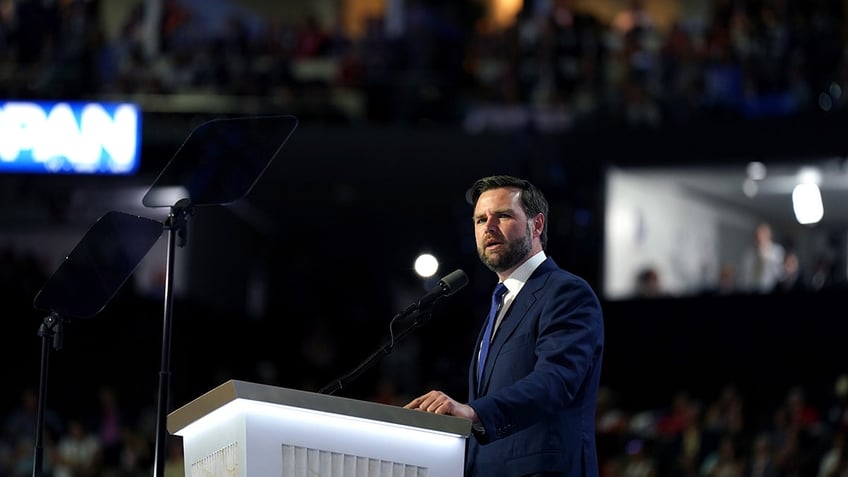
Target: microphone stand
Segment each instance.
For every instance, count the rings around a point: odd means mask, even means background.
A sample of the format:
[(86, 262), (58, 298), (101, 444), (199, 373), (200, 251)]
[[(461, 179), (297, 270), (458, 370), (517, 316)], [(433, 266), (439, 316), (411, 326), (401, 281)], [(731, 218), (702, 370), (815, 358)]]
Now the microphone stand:
[[(415, 321), (403, 330), (396, 336), (391, 337), (373, 353), (346, 374), (332, 381), (320, 389), (317, 393), (324, 394), (334, 394), (349, 384), (355, 379), (372, 367), (382, 358), (388, 355), (393, 351), (394, 345), (426, 323), (432, 315), (432, 305), (419, 309)], [(394, 323), (399, 319), (407, 316), (417, 309), (417, 304), (413, 303), (407, 308), (395, 316), (390, 323)]]
[(61, 350), (63, 341), (63, 320), (57, 313), (53, 312), (44, 319), (42, 324), (39, 329), (38, 334), (42, 339), (41, 364), (37, 413), (37, 418), (33, 466), (33, 477), (41, 477), (43, 465), (43, 437), (44, 417), (46, 406), (46, 387), (48, 376), (48, 363), (50, 351), (49, 341), (52, 341), (54, 350)]

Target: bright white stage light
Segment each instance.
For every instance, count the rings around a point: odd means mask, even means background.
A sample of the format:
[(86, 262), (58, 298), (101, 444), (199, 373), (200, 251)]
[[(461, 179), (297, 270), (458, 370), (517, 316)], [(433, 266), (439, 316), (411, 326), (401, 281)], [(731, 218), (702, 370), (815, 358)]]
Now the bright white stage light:
[(796, 185), (792, 193), (793, 207), (796, 219), (799, 223), (804, 225), (818, 223), (823, 217), (823, 206), (822, 199), (819, 187), (813, 183), (801, 183)]
[(432, 277), (438, 270), (439, 266), (439, 262), (433, 255), (424, 253), (420, 255), (415, 261), (414, 268), (418, 275), (424, 278)]

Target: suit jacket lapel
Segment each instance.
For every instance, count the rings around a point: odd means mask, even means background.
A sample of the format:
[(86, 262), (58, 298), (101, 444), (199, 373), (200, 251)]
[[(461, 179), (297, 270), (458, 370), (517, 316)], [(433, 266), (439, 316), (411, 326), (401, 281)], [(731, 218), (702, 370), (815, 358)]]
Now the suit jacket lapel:
[[(480, 394), (485, 394), (491, 375), (491, 371), (497, 361), (502, 348), (523, 321), (536, 300), (536, 292), (542, 288), (547, 280), (548, 272), (557, 267), (549, 256), (533, 273), (511, 304), (500, 324), (490, 347), (488, 358), (481, 379)], [(479, 350), (479, 343), (482, 338), (482, 331), (481, 331), (476, 349)]]

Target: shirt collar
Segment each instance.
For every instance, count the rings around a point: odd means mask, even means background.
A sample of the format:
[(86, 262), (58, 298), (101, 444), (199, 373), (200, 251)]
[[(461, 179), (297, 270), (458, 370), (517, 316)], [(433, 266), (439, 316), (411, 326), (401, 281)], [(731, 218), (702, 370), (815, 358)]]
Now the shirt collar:
[(504, 281), (504, 285), (507, 287), (509, 296), (517, 294), (538, 266), (547, 259), (546, 255), (544, 251), (541, 251), (531, 257), (521, 265), (508, 277)]

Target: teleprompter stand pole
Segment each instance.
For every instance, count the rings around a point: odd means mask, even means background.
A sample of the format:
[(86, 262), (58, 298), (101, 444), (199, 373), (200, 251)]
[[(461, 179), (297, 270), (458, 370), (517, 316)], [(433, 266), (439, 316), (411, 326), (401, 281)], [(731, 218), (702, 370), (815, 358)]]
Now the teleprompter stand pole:
[(41, 477), (43, 468), (43, 437), (44, 417), (46, 406), (46, 397), (48, 373), (48, 365), (51, 343), (52, 341), (52, 347), (57, 350), (61, 349), (63, 338), (63, 325), (61, 317), (57, 313), (52, 313), (44, 318), (43, 322), (39, 329), (38, 334), (42, 339), (41, 364), (39, 383), (39, 389), (34, 453), (33, 470), (33, 477)]
[(175, 254), (176, 247), (184, 247), (187, 241), (187, 225), (189, 217), (193, 214), (193, 209), (188, 199), (181, 199), (172, 207), (169, 215), (165, 222), (165, 228), (168, 232), (167, 256), (165, 284), (164, 311), (162, 339), (161, 364), (159, 375), (159, 383), (154, 462), (154, 477), (163, 477), (164, 473), (167, 438), (168, 434), (166, 426), (169, 408), (170, 386), (170, 360), (173, 307), (173, 289)]
[(109, 211), (97, 220), (36, 295), (33, 304), (36, 309), (49, 313), (44, 319), (38, 333), (42, 340), (40, 381), (33, 477), (40, 477), (43, 469), (43, 432), (48, 373), (49, 350), (51, 341), (54, 349), (59, 350), (63, 347), (63, 327), (69, 320), (90, 318), (102, 311), (121, 286), (132, 273), (163, 232), (163, 224), (158, 221), (115, 211)]

